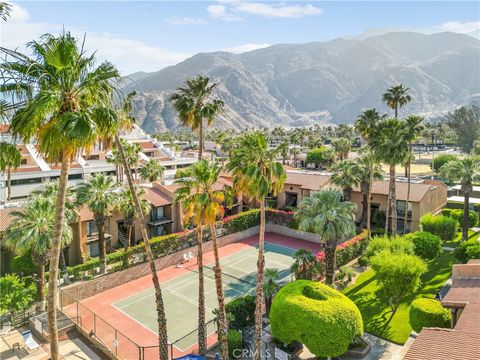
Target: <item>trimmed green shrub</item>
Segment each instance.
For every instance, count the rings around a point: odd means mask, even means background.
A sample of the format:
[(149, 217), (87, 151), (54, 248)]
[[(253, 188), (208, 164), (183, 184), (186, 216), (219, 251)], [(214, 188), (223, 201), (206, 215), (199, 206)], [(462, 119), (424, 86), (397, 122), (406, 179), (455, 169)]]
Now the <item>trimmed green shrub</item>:
[(289, 344), (295, 341), (300, 341), (314, 354), (319, 357), (338, 356), (343, 354), (348, 350), (348, 346), (355, 337), (363, 335), (363, 323), (361, 314), (356, 305), (343, 294), (319, 282), (307, 280), (297, 280), (286, 285), (278, 292), (273, 301), (270, 313), (271, 334), (284, 343)]
[(407, 235), (407, 238), (413, 242), (415, 254), (424, 260), (430, 260), (438, 257), (442, 249), (442, 241), (439, 236), (430, 233), (425, 231), (417, 231), (417, 232)]
[(238, 297), (226, 305), (226, 313), (233, 315), (233, 321), (230, 320), (229, 327), (234, 329), (241, 330), (255, 323), (255, 319), (254, 315), (255, 311), (255, 297), (251, 295), (247, 295), (242, 297)]
[(427, 268), (426, 264), (417, 256), (400, 253), (394, 254), (388, 251), (381, 251), (371, 258), (371, 265), (376, 274), (378, 284), (380, 285), (381, 291), (389, 302), (391, 308), (394, 314), (403, 299), (417, 290), (421, 282), (420, 278), (422, 274), (426, 272)]
[(230, 329), (227, 333), (227, 341), (228, 345), (229, 359), (233, 359), (237, 357), (235, 355), (239, 356), (238, 351), (234, 351), (237, 349), (242, 349), (243, 344), (243, 340), (242, 335), (239, 331), (234, 329)]
[(398, 254), (403, 253), (413, 255), (414, 253), (414, 246), (412, 242), (407, 239), (403, 237), (398, 236), (389, 238), (388, 236), (383, 236), (379, 237), (375, 237), (371, 239), (366, 249), (365, 253), (365, 257), (370, 258), (376, 254), (382, 251), (387, 251), (393, 254)]
[(435, 157), (434, 164), (434, 169), (437, 173), (441, 167), (449, 161), (458, 160), (458, 158), (456, 155), (448, 154), (445, 154)]
[(10, 271), (16, 274), (28, 275), (32, 275), (36, 273), (38, 273), (38, 269), (36, 265), (34, 264), (30, 255), (31, 254), (24, 254), (26, 255), (21, 255), (13, 257), (10, 262)]
[(435, 216), (430, 213), (427, 213), (420, 218), (420, 222), (423, 231), (426, 231), (438, 236), (444, 241), (448, 241), (453, 240), (456, 236), (458, 229), (458, 222), (454, 218), (446, 216), (440, 215)]
[(223, 220), (223, 224), (228, 233), (233, 233), (243, 231), (260, 224), (260, 213), (258, 209), (252, 209), (226, 218)]
[(413, 301), (409, 311), (409, 321), (412, 328), (417, 333), (421, 331), (423, 327), (429, 327), (450, 328), (451, 322), (451, 315), (450, 311), (444, 308), (438, 300), (425, 298), (421, 298)]
[(454, 254), (457, 260), (463, 263), (467, 262), (471, 259), (476, 259), (480, 258), (480, 243), (475, 236), (474, 238), (473, 238), (461, 243), (454, 251)]
[(363, 267), (367, 266), (369, 265), (369, 261), (368, 257), (364, 256), (362, 256), (358, 258), (358, 264)]
[(441, 210), (441, 215), (445, 216), (450, 217), (452, 212), (455, 209), (445, 208)]
[[(456, 209), (451, 211), (451, 216), (459, 222), (461, 228), (463, 228), (463, 222), (464, 210), (460, 209)], [(479, 218), (478, 214), (477, 213), (473, 211), (469, 211), (468, 215), (469, 219), (468, 224), (468, 228), (471, 228), (476, 226), (478, 222)]]

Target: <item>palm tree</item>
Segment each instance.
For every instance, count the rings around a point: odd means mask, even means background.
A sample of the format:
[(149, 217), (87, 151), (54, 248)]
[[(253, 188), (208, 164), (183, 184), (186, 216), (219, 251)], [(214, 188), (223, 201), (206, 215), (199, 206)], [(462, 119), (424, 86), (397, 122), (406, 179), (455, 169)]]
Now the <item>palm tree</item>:
[(61, 170), (59, 180), (59, 188), (56, 205), (56, 224), (52, 242), (49, 276), (48, 303), (48, 319), (50, 339), (50, 351), (52, 360), (59, 360), (57, 322), (56, 318), (57, 298), (57, 274), (64, 221), (65, 201), (69, 170), (72, 158), (83, 149), (91, 147), (98, 139), (102, 139), (112, 131), (112, 118), (106, 116), (105, 108), (110, 106), (116, 81), (120, 79), (120, 74), (114, 66), (107, 62), (95, 67), (95, 55), (86, 56), (84, 49), (70, 33), (62, 33), (58, 37), (48, 34), (43, 36), (40, 41), (32, 41), (28, 45), (34, 57), (29, 57), (14, 51), (1, 49), (14, 60), (3, 62), (0, 67), (9, 77), (0, 91), (13, 93), (25, 99), (13, 115), (11, 125), (12, 134), (26, 143), (34, 139), (41, 154), (50, 161), (61, 161)]
[[(138, 196), (134, 184), (131, 171), (126, 171), (128, 187), (134, 204), (137, 216), (139, 220), (139, 225), (145, 250), (151, 273), (153, 286), (154, 285), (158, 328), (159, 356), (159, 360), (169, 360), (169, 350), (167, 328), (167, 322), (166, 318), (162, 292), (152, 251), (146, 227), (146, 212)], [(132, 99), (136, 93), (131, 91), (126, 97), (123, 102), (121, 107), (117, 108), (115, 112), (110, 112), (111, 116), (119, 119), (119, 125), (114, 136), (116, 148), (117, 148), (124, 168), (129, 169), (127, 158), (123, 149), (122, 143), (119, 136), (119, 132), (121, 128), (129, 129), (134, 121), (130, 114), (133, 110)]]
[(222, 273), (218, 252), (216, 220), (224, 216), (224, 207), (225, 195), (223, 191), (216, 190), (215, 186), (222, 168), (217, 163), (209, 164), (207, 160), (201, 160), (186, 170), (186, 177), (176, 181), (181, 186), (176, 191), (176, 202), (181, 203), (184, 216), (184, 223), (189, 223), (192, 221), (196, 229), (197, 235), (197, 244), (198, 250), (197, 259), (199, 279), (199, 296), (198, 300), (199, 306), (198, 332), (199, 352), (202, 354), (206, 352), (206, 346), (205, 299), (203, 267), (202, 225), (209, 225), (212, 238), (215, 261), (214, 272), (216, 289), (219, 307), (219, 334), (221, 342), (222, 354), (224, 359), (228, 359), (228, 354), (227, 333), (228, 329), (225, 306), (225, 299), (223, 290)]
[(291, 267), (292, 272), (294, 273), (297, 280), (299, 279), (316, 280), (321, 273), (321, 265), (320, 263), (312, 252), (303, 248), (299, 248), (293, 255), (294, 262)]
[(375, 135), (370, 141), (370, 147), (372, 148), (375, 158), (389, 165), (389, 195), (387, 201), (385, 234), (388, 232), (389, 224), (388, 220), (391, 216), (391, 232), (394, 237), (397, 233), (397, 216), (396, 193), (396, 180), (395, 165), (404, 163), (408, 155), (409, 146), (405, 134), (408, 130), (405, 123), (397, 119), (393, 118), (380, 122)]
[(151, 182), (156, 181), (163, 178), (165, 169), (157, 160), (153, 159), (149, 159), (146, 163), (144, 163), (140, 169), (140, 176), (142, 180)]
[(121, 157), (119, 153), (118, 146), (116, 146), (112, 149), (111, 154), (109, 158), (107, 158), (107, 162), (115, 164), (116, 168), (117, 182), (123, 182), (123, 174), (133, 169), (135, 173), (135, 178), (138, 179), (138, 173), (137, 169), (140, 161), (139, 156), (140, 151), (141, 153), (141, 146), (137, 143), (130, 143), (124, 139), (120, 139), (127, 161), (128, 167), (124, 167), (122, 161)]
[(317, 233), (324, 244), (325, 251), (326, 271), (326, 284), (333, 285), (335, 273), (336, 249), (337, 243), (344, 241), (355, 235), (355, 224), (354, 220), (355, 206), (352, 202), (342, 201), (342, 194), (336, 190), (327, 189), (314, 193), (309, 197), (305, 198), (300, 205), (295, 216), (299, 221), (299, 229), (305, 231)]
[(278, 269), (270, 268), (265, 269), (265, 282), (264, 287), (265, 305), (267, 317), (269, 316), (269, 314), (273, 298), (279, 290), (280, 286), (278, 283), (280, 276)]
[[(356, 118), (354, 126), (356, 130), (368, 144), (371, 138), (375, 136), (377, 129), (379, 123), (386, 118), (386, 115), (381, 115), (374, 109), (367, 109), (361, 114)], [(369, 171), (371, 178), (370, 176), (367, 198), (367, 220), (366, 218), (367, 226), (367, 230), (369, 238), (371, 237), (371, 191), (374, 179), (373, 177), (375, 173), (374, 167), (375, 167), (377, 163), (376, 159), (372, 155), (372, 160), (370, 163), (370, 167)], [(363, 185), (365, 185), (365, 181), (364, 179)]]
[(6, 142), (0, 142), (0, 171), (7, 173), (7, 200), (10, 201), (11, 199), (11, 170), (19, 167), (21, 163), (21, 155), (17, 148), (15, 144), (11, 144)]
[(335, 151), (338, 160), (342, 161), (348, 158), (348, 155), (351, 149), (352, 144), (350, 140), (346, 138), (340, 138), (333, 141), (332, 140), (332, 145)]
[[(55, 229), (55, 203), (45, 196), (34, 194), (28, 200), (22, 209), (11, 213), (12, 221), (5, 232), (3, 243), (6, 247), (15, 253), (21, 255), (30, 254), (34, 264), (39, 268), (38, 295), (39, 304), (38, 311), (45, 312), (45, 267), (49, 261), (53, 236)], [(72, 231), (65, 218), (64, 228), (61, 241), (64, 245), (69, 243), (72, 238)]]
[(2, 1), (1, 3), (0, 1), (0, 17), (3, 21), (7, 21), (7, 19), (10, 15), (12, 8), (11, 4)]
[(459, 181), (461, 185), (461, 190), (464, 196), (464, 210), (462, 230), (462, 240), (464, 241), (468, 240), (469, 220), (469, 216), (470, 206), (469, 201), (471, 193), (473, 190), (473, 184), (480, 181), (480, 158), (470, 156), (463, 159), (449, 161), (440, 168), (440, 172), (441, 176), (447, 178), (450, 182)]
[(335, 185), (339, 186), (343, 192), (343, 201), (351, 201), (353, 188), (354, 186), (358, 186), (360, 182), (359, 171), (359, 167), (356, 161), (350, 160), (343, 160), (339, 162), (332, 165), (331, 170), (332, 171), (331, 182)]
[(382, 96), (382, 101), (386, 103), (388, 107), (394, 110), (395, 114), (395, 118), (398, 118), (398, 109), (404, 106), (409, 103), (412, 99), (410, 95), (408, 94), (409, 88), (404, 87), (401, 83), (397, 85), (394, 85), (387, 89), (385, 93)]
[(361, 156), (357, 160), (358, 174), (361, 193), (362, 191), (362, 211), (361, 222), (362, 226), (366, 226), (369, 233), (370, 233), (370, 226), (371, 216), (370, 211), (372, 185), (374, 181), (383, 179), (383, 175), (381, 170), (381, 166), (377, 164), (373, 155), (369, 148), (365, 148)]
[(94, 215), (94, 220), (97, 226), (98, 232), (100, 267), (100, 273), (105, 273), (106, 269), (106, 252), (105, 229), (106, 222), (110, 214), (109, 209), (115, 204), (117, 197), (115, 191), (115, 182), (112, 177), (104, 174), (97, 174), (87, 179), (86, 181), (78, 186), (76, 190), (77, 202), (80, 206), (85, 204), (91, 210)]
[(199, 147), (198, 160), (202, 159), (204, 139), (204, 120), (207, 119), (207, 126), (210, 126), (213, 121), (215, 116), (224, 108), (224, 102), (218, 99), (214, 99), (210, 101), (211, 94), (218, 85), (218, 83), (209, 84), (209, 77), (203, 76), (198, 76), (197, 78), (185, 80), (185, 87), (179, 87), (175, 93), (170, 98), (176, 111), (177, 111), (184, 126), (189, 127), (194, 131), (198, 131), (199, 135)]
[(234, 176), (234, 184), (236, 188), (241, 190), (244, 195), (260, 204), (260, 225), (259, 236), (258, 265), (256, 291), (255, 325), (256, 329), (254, 353), (254, 360), (261, 360), (262, 314), (264, 272), (264, 267), (265, 263), (264, 254), (265, 220), (265, 198), (270, 194), (275, 196), (283, 187), (286, 179), (286, 174), (282, 164), (276, 160), (279, 152), (278, 148), (269, 148), (267, 140), (265, 136), (258, 132), (246, 133), (240, 140), (239, 147), (234, 150), (227, 168)]
[(406, 130), (405, 134), (408, 145), (408, 154), (406, 158), (406, 162), (405, 166), (407, 173), (407, 195), (405, 207), (404, 224), (403, 229), (403, 233), (405, 236), (408, 220), (408, 214), (409, 202), (411, 187), (411, 168), (412, 158), (414, 161), (414, 156), (412, 148), (412, 143), (419, 137), (422, 132), (424, 128), (423, 123), (423, 117), (417, 116), (410, 116), (405, 119)]
[[(125, 188), (116, 196), (116, 201), (114, 206), (116, 211), (120, 212), (124, 217), (125, 225), (127, 233), (126, 240), (124, 246), (127, 250), (129, 247), (134, 245), (133, 229), (135, 221), (139, 216), (133, 197), (133, 192), (129, 188)], [(148, 214), (151, 208), (150, 203), (146, 199), (142, 199), (141, 196), (145, 194), (145, 190), (136, 187), (135, 190), (136, 195), (141, 198), (138, 200), (144, 214)]]

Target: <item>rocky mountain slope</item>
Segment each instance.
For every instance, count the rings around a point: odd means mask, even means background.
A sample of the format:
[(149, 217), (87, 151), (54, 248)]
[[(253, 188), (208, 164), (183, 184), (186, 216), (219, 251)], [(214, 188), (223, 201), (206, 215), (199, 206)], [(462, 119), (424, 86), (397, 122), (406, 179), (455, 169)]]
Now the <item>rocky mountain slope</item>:
[(480, 41), (470, 36), (453, 33), (441, 33), (429, 35), (410, 32), (398, 32), (358, 39), (338, 39), (326, 42), (277, 45), (237, 55), (228, 52), (200, 53), (178, 64), (153, 73), (137, 73), (132, 75), (132, 86), (138, 93), (136, 104), (136, 118), (142, 128), (150, 132), (159, 132), (179, 126), (176, 114), (168, 100), (171, 93), (187, 78), (202, 74), (220, 82), (216, 95), (226, 102), (225, 110), (216, 121), (216, 126), (226, 128), (289, 126), (302, 126), (320, 122), (327, 123), (351, 123), (362, 109), (374, 107), (383, 111), (388, 111), (380, 100), (382, 92), (391, 85), (400, 82), (411, 89), (413, 101), (401, 111), (401, 115), (412, 113), (435, 117), (458, 106), (478, 101), (480, 97)]

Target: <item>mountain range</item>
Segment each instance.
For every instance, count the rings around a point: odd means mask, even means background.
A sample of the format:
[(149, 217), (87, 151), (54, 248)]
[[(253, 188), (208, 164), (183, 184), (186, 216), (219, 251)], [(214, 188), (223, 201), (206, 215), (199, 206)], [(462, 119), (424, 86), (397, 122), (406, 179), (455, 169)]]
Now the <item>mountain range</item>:
[(240, 54), (225, 52), (199, 53), (176, 65), (152, 73), (138, 72), (127, 77), (131, 80), (129, 90), (135, 89), (138, 94), (135, 101), (135, 116), (139, 125), (151, 134), (180, 126), (177, 115), (169, 101), (171, 93), (187, 79), (201, 74), (219, 82), (215, 95), (225, 101), (225, 108), (215, 121), (215, 127), (240, 129), (250, 127), (305, 126), (317, 123), (351, 123), (364, 108), (374, 108), (388, 113), (388, 109), (381, 101), (381, 94), (391, 85), (401, 83), (410, 89), (413, 100), (399, 112), (401, 116), (414, 113), (430, 118), (436, 118), (457, 107), (480, 102), (480, 40), (467, 35), (446, 32), (427, 35), (413, 32), (393, 32), (364, 38), (348, 39), (341, 38), (329, 41), (300, 44), (281, 44)]

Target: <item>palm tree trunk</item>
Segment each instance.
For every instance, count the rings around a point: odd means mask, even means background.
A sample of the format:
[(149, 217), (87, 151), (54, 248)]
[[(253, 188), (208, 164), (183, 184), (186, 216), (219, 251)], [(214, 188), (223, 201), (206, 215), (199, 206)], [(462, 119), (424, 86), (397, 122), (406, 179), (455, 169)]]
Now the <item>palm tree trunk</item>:
[(410, 160), (412, 152), (412, 144), (410, 143), (409, 159), (406, 167), (407, 173), (407, 195), (404, 213), (404, 218), (403, 235), (405, 235), (407, 230), (408, 218), (409, 199), (410, 195), (411, 187), (411, 162)]
[(203, 155), (203, 120), (202, 120), (199, 127), (199, 145), (198, 160), (201, 160)]
[(215, 266), (214, 270), (215, 276), (215, 282), (219, 308), (219, 336), (221, 344), (222, 358), (224, 359), (228, 359), (228, 349), (227, 336), (228, 326), (226, 316), (225, 300), (224, 295), (222, 277), (222, 272), (218, 252), (217, 236), (216, 231), (216, 226), (214, 222), (210, 226), (212, 237), (213, 246), (215, 262)]
[(62, 244), (60, 252), (60, 260), (59, 258), (60, 264), (60, 272), (65, 284), (69, 284), (70, 282), (65, 256), (64, 250), (64, 246)]
[(197, 226), (197, 259), (199, 283), (198, 311), (198, 335), (199, 353), (204, 354), (207, 348), (206, 337), (206, 331), (205, 308), (205, 292), (204, 285), (203, 262), (203, 249), (202, 228), (201, 224)]
[(57, 299), (58, 285), (58, 271), (64, 220), (65, 212), (66, 193), (68, 182), (68, 174), (70, 167), (70, 154), (63, 152), (61, 170), (58, 186), (58, 191), (56, 201), (55, 228), (51, 248), (51, 256), (49, 268), (48, 299), (48, 309), (47, 313), (48, 321), (48, 329), (50, 337), (50, 355), (52, 360), (60, 360), (58, 340), (57, 315), (56, 311), (58, 303)]
[(326, 284), (331, 286), (334, 282), (335, 277), (336, 257), (336, 242), (327, 241), (325, 248), (326, 273)]
[(45, 312), (45, 264), (44, 266), (43, 264), (38, 266), (39, 270), (39, 275), (38, 296), (39, 304), (38, 308), (38, 312), (41, 313)]
[(362, 227), (366, 227), (368, 222), (367, 216), (368, 214), (368, 190), (366, 191), (362, 191), (362, 208), (361, 225)]
[(11, 169), (9, 166), (7, 169), (7, 200), (10, 201), (11, 199)]
[(103, 274), (106, 272), (106, 246), (105, 241), (104, 226), (105, 222), (103, 216), (101, 219), (99, 218), (96, 220), (98, 231), (99, 248), (100, 268), (100, 273)]
[(367, 227), (368, 237), (371, 238), (371, 196), (373, 184), (373, 175), (374, 167), (372, 163), (370, 166), (370, 179), (368, 187), (367, 196)]
[(397, 232), (397, 224), (396, 201), (396, 185), (395, 178), (396, 180), (395, 173), (395, 165), (390, 165), (390, 170), (389, 193), (389, 197), (390, 199), (389, 204), (389, 208), (391, 215), (391, 234), (392, 236), (396, 236)]
[(465, 191), (464, 196), (464, 212), (463, 216), (462, 237), (462, 241), (466, 241), (468, 240), (469, 220), (469, 205), (470, 191)]
[(133, 224), (129, 225), (127, 225), (126, 243), (126, 249), (131, 248), (129, 247), (133, 246), (132, 236), (133, 230)]
[[(169, 358), (168, 340), (167, 333), (167, 324), (161, 288), (158, 278), (154, 259), (145, 225), (145, 217), (137, 196), (133, 182), (132, 176), (130, 172), (126, 172), (129, 187), (132, 194), (137, 212), (140, 216), (140, 227), (143, 241), (152, 276), (152, 280), (155, 290), (156, 306), (158, 326), (159, 342), (159, 360), (168, 360)], [(115, 137), (115, 141), (119, 150), (124, 167), (128, 168), (124, 152), (117, 133)]]
[(260, 219), (259, 242), (258, 258), (257, 263), (256, 295), (255, 318), (255, 332), (254, 355), (254, 360), (261, 360), (261, 350), (262, 346), (261, 344), (262, 332), (263, 298), (264, 268), (265, 266), (264, 251), (265, 223), (265, 198), (260, 198)]

